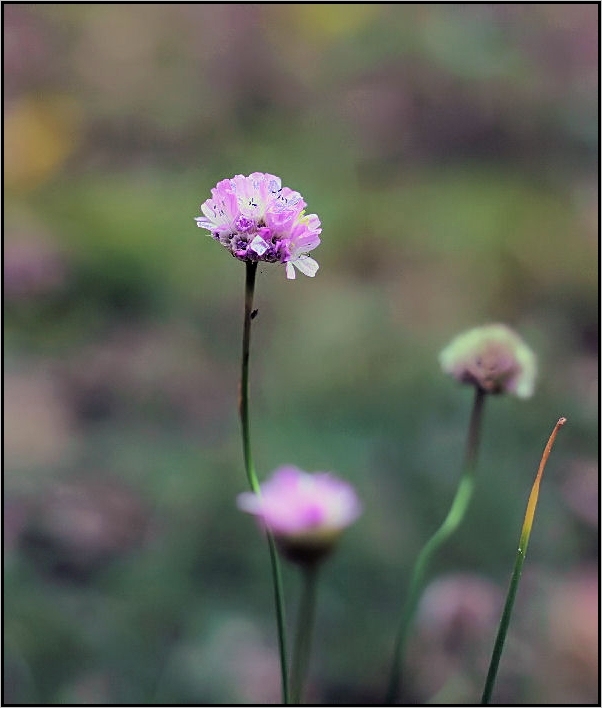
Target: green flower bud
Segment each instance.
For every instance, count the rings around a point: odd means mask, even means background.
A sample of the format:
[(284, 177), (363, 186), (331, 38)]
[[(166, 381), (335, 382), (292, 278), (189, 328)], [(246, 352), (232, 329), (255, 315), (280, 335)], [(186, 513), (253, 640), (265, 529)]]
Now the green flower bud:
[(477, 386), (487, 393), (495, 394), (510, 393), (520, 398), (529, 398), (533, 393), (537, 371), (536, 358), (533, 352), (511, 328), (502, 324), (492, 324), (469, 330), (457, 336), (440, 352), (439, 361), (443, 371), (450, 374), (460, 382)]

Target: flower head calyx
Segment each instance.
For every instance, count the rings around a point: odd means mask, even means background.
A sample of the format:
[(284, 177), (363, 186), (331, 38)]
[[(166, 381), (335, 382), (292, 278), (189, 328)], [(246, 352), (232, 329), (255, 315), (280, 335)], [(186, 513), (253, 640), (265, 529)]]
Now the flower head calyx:
[(246, 492), (238, 495), (237, 502), (239, 508), (256, 516), (264, 528), (272, 533), (280, 549), (289, 560), (301, 563), (310, 563), (322, 558), (330, 552), (344, 529), (358, 518), (362, 509), (354, 488), (348, 483), (327, 472), (308, 473), (294, 466), (282, 466), (275, 470), (271, 478), (262, 485), (259, 493)]
[(298, 192), (282, 186), (279, 178), (271, 174), (255, 172), (247, 176), (239, 175), (220, 181), (211, 191), (212, 196), (201, 205), (202, 216), (195, 219), (198, 227), (206, 229), (236, 258), (243, 261), (281, 263), (285, 265), (287, 278), (295, 279), (295, 267), (306, 275), (313, 277), (319, 268), (318, 263), (307, 254), (320, 244), (321, 222), (316, 214), (305, 215), (306, 203)]
[(440, 352), (439, 361), (443, 370), (451, 375), (460, 382), (478, 386), (485, 392), (494, 394), (511, 393), (520, 398), (529, 398), (533, 393), (537, 371), (536, 358), (533, 352), (513, 330), (504, 324), (491, 324), (469, 330), (457, 336)]

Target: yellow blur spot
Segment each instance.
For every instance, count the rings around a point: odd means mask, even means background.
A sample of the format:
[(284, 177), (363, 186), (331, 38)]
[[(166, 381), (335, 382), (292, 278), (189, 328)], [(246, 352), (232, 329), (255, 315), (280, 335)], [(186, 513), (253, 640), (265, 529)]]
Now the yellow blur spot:
[(293, 5), (289, 8), (294, 17), (297, 26), (314, 37), (316, 33), (329, 38), (336, 38), (352, 35), (360, 29), (374, 16), (378, 9), (368, 4), (345, 4), (341, 5), (331, 4), (308, 4), (302, 3)]
[(7, 104), (4, 120), (4, 178), (6, 187), (18, 190), (29, 190), (46, 180), (62, 165), (64, 161), (74, 150), (79, 140), (81, 121), (81, 112), (73, 100), (65, 96), (52, 95), (41, 97), (26, 96)]

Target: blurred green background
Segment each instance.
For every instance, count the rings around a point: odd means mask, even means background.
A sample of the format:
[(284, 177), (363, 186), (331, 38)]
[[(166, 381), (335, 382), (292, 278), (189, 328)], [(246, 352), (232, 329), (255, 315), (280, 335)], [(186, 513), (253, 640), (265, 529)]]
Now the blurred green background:
[[(324, 224), (317, 277), (286, 281), (283, 267), (266, 265), (259, 270), (251, 359), (252, 445), (260, 479), (282, 463), (334, 472), (354, 483), (366, 509), (323, 572), (307, 696), (314, 703), (365, 704), (382, 702), (397, 621), (415, 554), (446, 513), (458, 480), (472, 393), (441, 373), (436, 356), (454, 335), (473, 326), (501, 320), (515, 328), (539, 356), (539, 380), (531, 400), (495, 397), (487, 402), (476, 494), (464, 524), (435, 560), (412, 638), (402, 702), (476, 702), (480, 697), (528, 494), (545, 443), (558, 416), (567, 416), (549, 463), (495, 695), (496, 702), (583, 704), (598, 701), (598, 4), (4, 4), (4, 701), (12, 703), (114, 704), (279, 703), (279, 671), (267, 548), (252, 519), (235, 509), (235, 495), (246, 488), (236, 407), (245, 269), (193, 223), (216, 181), (240, 173), (271, 172), (302, 195)], [(294, 568), (283, 568), (290, 625), (300, 589)]]

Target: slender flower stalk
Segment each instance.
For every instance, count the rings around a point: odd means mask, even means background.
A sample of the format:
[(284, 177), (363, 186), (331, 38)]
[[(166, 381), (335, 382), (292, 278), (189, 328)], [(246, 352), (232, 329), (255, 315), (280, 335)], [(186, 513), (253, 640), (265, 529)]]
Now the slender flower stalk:
[(302, 693), (308, 668), (315, 613), (317, 583), (318, 563), (310, 563), (301, 567), (302, 577), (302, 593), (298, 610), (296, 632), (292, 658), (290, 684), (291, 704), (296, 705), (302, 705)]
[(496, 639), (481, 701), (481, 705), (489, 704), (494, 686), (517, 591), (521, 576), (534, 519), (542, 476), (558, 431), (566, 422), (566, 418), (562, 417), (557, 422), (550, 436), (543, 453), (535, 480), (530, 493), (520, 537), (515, 563)]
[(259, 485), (252, 460), (250, 436), (249, 395), (249, 371), (250, 341), (257, 262), (247, 261), (246, 266), (245, 293), (242, 350), (242, 360), (239, 396), (239, 412), (241, 423), (244, 461), (245, 469), (250, 487), (256, 493), (259, 489)]
[(390, 705), (396, 702), (401, 682), (401, 672), (407, 641), (430, 561), (433, 555), (457, 528), (463, 519), (473, 493), (475, 472), (482, 425), (484, 404), (486, 392), (477, 385), (468, 430), (462, 476), (454, 498), (445, 520), (423, 547), (415, 563), (406, 600), (394, 646), (393, 657), (385, 703)]
[[(260, 494), (260, 487), (254, 467), (251, 452), (249, 403), (249, 364), (251, 325), (254, 316), (253, 301), (256, 275), (258, 262), (277, 263), (284, 265), (287, 279), (295, 279), (297, 270), (310, 277), (314, 277), (320, 265), (308, 254), (320, 244), (321, 223), (317, 215), (305, 213), (306, 203), (298, 192), (283, 186), (279, 177), (268, 173), (254, 172), (247, 176), (239, 174), (229, 179), (222, 179), (211, 191), (211, 197), (200, 205), (201, 216), (195, 218), (198, 227), (204, 229), (237, 259), (246, 263), (246, 273), (241, 375), (239, 394), (239, 412), (241, 423), (244, 463), (247, 479), (253, 493)], [(276, 543), (271, 531), (267, 530), (276, 609), (281, 670), (283, 703), (287, 705), (289, 698), (283, 591)]]
[(396, 701), (399, 691), (405, 649), (411, 625), (422, 590), (429, 563), (433, 555), (457, 528), (463, 519), (473, 494), (477, 456), (479, 445), (485, 396), (508, 393), (524, 399), (532, 396), (537, 371), (536, 358), (533, 352), (511, 328), (503, 324), (489, 324), (466, 331), (457, 336), (440, 352), (439, 361), (443, 371), (449, 374), (459, 382), (475, 387), (475, 397), (468, 430), (462, 476), (450, 509), (444, 521), (422, 549), (414, 565), (407, 597), (394, 645), (393, 658), (385, 703), (391, 704)]
[[(260, 493), (260, 488), (254, 467), (251, 450), (249, 404), (249, 364), (251, 325), (253, 317), (253, 307), (254, 291), (257, 266), (257, 261), (246, 261), (246, 270), (242, 354), (241, 375), (239, 397), (239, 411), (241, 423), (243, 451), (246, 475), (250, 486), (254, 493)], [(289, 701), (285, 615), (282, 580), (278, 556), (273, 535), (268, 532), (267, 536), (269, 548), (271, 569), (274, 592), (281, 674), (281, 687), (283, 704), (287, 705)]]

